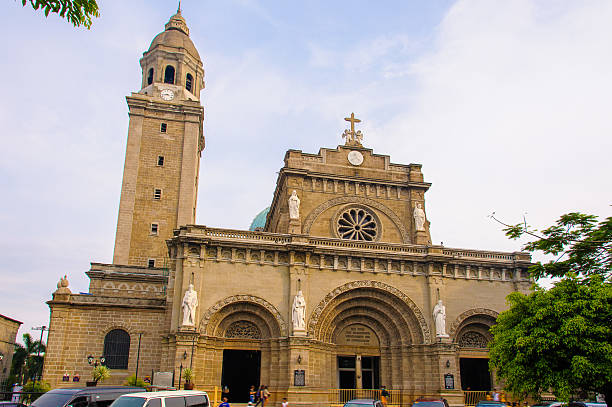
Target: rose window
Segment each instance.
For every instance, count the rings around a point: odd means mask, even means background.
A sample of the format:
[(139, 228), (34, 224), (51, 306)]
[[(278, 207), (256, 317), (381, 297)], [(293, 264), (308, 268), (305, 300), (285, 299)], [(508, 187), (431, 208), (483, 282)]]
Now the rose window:
[(337, 224), (337, 232), (342, 239), (372, 241), (376, 240), (378, 233), (378, 225), (373, 215), (364, 209), (360, 208), (352, 208), (345, 211), (338, 217)]

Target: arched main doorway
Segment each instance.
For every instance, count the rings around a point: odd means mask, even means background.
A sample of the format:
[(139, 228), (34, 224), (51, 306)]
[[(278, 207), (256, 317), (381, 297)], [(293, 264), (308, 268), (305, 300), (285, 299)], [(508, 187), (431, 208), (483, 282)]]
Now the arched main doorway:
[(414, 354), (411, 345), (426, 343), (429, 334), (428, 329), (420, 311), (410, 299), (398, 290), (383, 283), (370, 281), (358, 281), (337, 288), (314, 310), (309, 327), (309, 334), (315, 339), (330, 345), (334, 357), (332, 371), (328, 381), (330, 388), (378, 389), (382, 385), (391, 386), (396, 389), (404, 388), (408, 381), (406, 376), (413, 377)]
[(213, 354), (212, 359), (222, 366), (217, 366), (216, 373), (212, 385), (218, 386), (222, 389), (229, 389), (229, 402), (244, 403), (248, 401), (250, 386), (258, 386), (262, 383), (273, 387), (278, 381), (278, 373), (271, 367), (272, 356), (279, 353), (279, 338), (286, 336), (286, 328), (278, 312), (274, 307), (262, 299), (246, 295), (233, 297), (222, 301), (210, 309), (201, 324), (202, 330), (209, 338), (214, 339), (215, 347), (208, 351)]
[(494, 325), (497, 314), (495, 311), (482, 309), (469, 311), (461, 315), (452, 330), (455, 342), (459, 345), (459, 362), (461, 382), (461, 389), (465, 391), (490, 391), (494, 380), (488, 366), (489, 357), (487, 346), (492, 337), (489, 331), (490, 327)]

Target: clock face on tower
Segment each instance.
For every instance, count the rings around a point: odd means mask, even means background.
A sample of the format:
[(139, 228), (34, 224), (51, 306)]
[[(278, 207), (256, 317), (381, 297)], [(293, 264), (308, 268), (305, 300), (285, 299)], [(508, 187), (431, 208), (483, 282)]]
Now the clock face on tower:
[(363, 155), (358, 151), (353, 150), (348, 153), (348, 160), (352, 165), (357, 166), (361, 165), (363, 162)]
[(174, 92), (170, 89), (163, 89), (161, 92), (161, 98), (167, 101), (169, 101), (173, 99), (174, 97)]

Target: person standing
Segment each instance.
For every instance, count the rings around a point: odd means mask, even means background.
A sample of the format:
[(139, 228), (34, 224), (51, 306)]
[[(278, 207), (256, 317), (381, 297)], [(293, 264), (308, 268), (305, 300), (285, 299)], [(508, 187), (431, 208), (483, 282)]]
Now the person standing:
[(289, 402), (288, 404), (287, 398), (283, 398), (282, 401), (281, 407), (289, 407)]
[(258, 391), (256, 392), (255, 399), (255, 406), (257, 406), (261, 403), (263, 403), (263, 396), (262, 398), (263, 393), (264, 385), (260, 385)]
[(249, 405), (251, 405), (251, 406), (255, 404), (255, 399), (256, 393), (255, 386), (251, 385), (249, 391)]
[(231, 407), (228, 401), (227, 397), (223, 397), (222, 399), (222, 403), (220, 403), (218, 407)]
[(264, 386), (264, 388), (262, 392), (262, 407), (265, 407), (267, 401), (270, 396), (270, 392), (268, 390), (267, 386)]
[(387, 390), (385, 386), (382, 386), (381, 389), (381, 401), (384, 407), (387, 407), (388, 400), (390, 396), (390, 394)]

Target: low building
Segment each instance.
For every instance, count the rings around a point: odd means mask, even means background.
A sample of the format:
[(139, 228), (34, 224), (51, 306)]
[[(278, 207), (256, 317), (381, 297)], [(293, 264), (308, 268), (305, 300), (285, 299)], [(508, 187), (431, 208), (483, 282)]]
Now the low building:
[(17, 334), (22, 322), (0, 314), (0, 385), (4, 385), (9, 377)]

